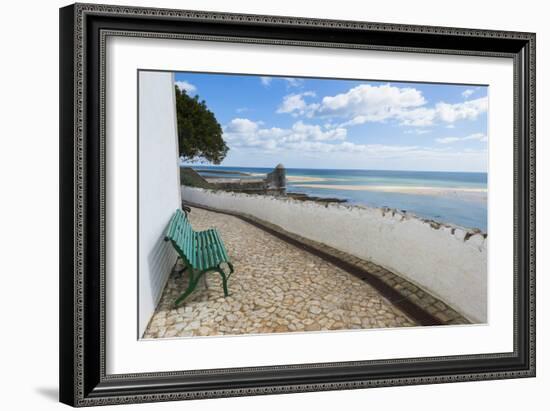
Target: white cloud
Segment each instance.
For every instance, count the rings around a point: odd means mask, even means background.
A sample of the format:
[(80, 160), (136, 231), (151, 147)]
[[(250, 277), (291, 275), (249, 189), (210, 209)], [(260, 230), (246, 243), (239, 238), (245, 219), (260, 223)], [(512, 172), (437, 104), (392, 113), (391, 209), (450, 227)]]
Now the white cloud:
[[(448, 148), (424, 147), (412, 145), (359, 144), (347, 141), (347, 130), (343, 128), (324, 129), (318, 125), (307, 124), (300, 121), (293, 124), (291, 128), (263, 127), (262, 123), (243, 118), (235, 118), (223, 127), (223, 136), (228, 142), (231, 148), (258, 149), (268, 151), (308, 153), (336, 153), (353, 155), (358, 153), (367, 157), (364, 158), (411, 158), (438, 159), (442, 156), (451, 156), (456, 157), (460, 152)], [(469, 136), (460, 138), (450, 137), (437, 139), (437, 143), (448, 144), (460, 140), (474, 140), (485, 141), (486, 136), (480, 132)], [(470, 150), (470, 153), (481, 153), (486, 151)]]
[(433, 131), (429, 129), (413, 128), (414, 129), (410, 129), (403, 132), (406, 134), (411, 134), (420, 135), (427, 134), (432, 132)]
[(290, 87), (301, 87), (303, 84), (303, 79), (295, 78), (285, 78), (283, 79), (287, 82), (287, 86)]
[(439, 118), (443, 121), (449, 123), (453, 123), (458, 120), (467, 119), (472, 120), (477, 118), (481, 114), (486, 112), (488, 108), (488, 97), (482, 97), (480, 98), (466, 101), (462, 103), (450, 104), (441, 102), (436, 105), (435, 109)]
[(350, 89), (345, 93), (323, 97), (320, 103), (307, 103), (304, 97), (314, 97), (313, 92), (296, 93), (285, 96), (276, 112), (290, 114), (294, 116), (305, 116), (310, 118), (315, 116), (340, 118), (345, 120), (340, 123), (340, 127), (346, 127), (363, 124), (369, 122), (384, 122), (393, 120), (404, 126), (421, 127), (427, 127), (439, 122), (450, 125), (460, 120), (474, 120), (488, 109), (488, 98), (484, 97), (453, 104), (441, 102), (429, 108), (421, 91), (412, 87), (398, 87), (387, 84), (376, 86), (368, 84), (363, 84)]
[(487, 111), (488, 105), (488, 97), (480, 98), (459, 103), (452, 104), (441, 102), (437, 103), (434, 108), (422, 107), (409, 110), (402, 110), (396, 113), (395, 117), (399, 120), (401, 125), (425, 127), (432, 125), (437, 121), (441, 121), (450, 125), (460, 120), (474, 120)]
[(264, 86), (269, 86), (271, 83), (273, 79), (272, 77), (267, 77), (263, 76), (261, 77), (260, 78), (261, 84)]
[(333, 96), (327, 96), (322, 99), (321, 107), (318, 110), (320, 114), (350, 117), (349, 125), (360, 124), (367, 122), (378, 122), (397, 117), (401, 111), (424, 105), (426, 102), (420, 91), (410, 87), (400, 88), (387, 84), (379, 86), (372, 86), (368, 84), (363, 84), (353, 88), (346, 92)]
[[(308, 164), (306, 159), (316, 159), (343, 167), (352, 168), (379, 167), (384, 168), (462, 170), (466, 167), (472, 170), (482, 170), (486, 169), (487, 151), (485, 147), (478, 149), (460, 149), (447, 145), (436, 147), (425, 147), (417, 145), (363, 144), (347, 141), (347, 129), (341, 127), (329, 128), (298, 121), (288, 128), (266, 127), (262, 123), (243, 118), (235, 118), (223, 127), (223, 137), (231, 148), (230, 155), (234, 158), (244, 159), (261, 158), (277, 161), (284, 161), (297, 166)], [(478, 133), (466, 137), (470, 139), (484, 140), (484, 135)]]
[(301, 79), (288, 77), (290, 78), (285, 78), (265, 76), (260, 76), (260, 81), (262, 85), (266, 87), (270, 86), (273, 80), (276, 79), (284, 80), (286, 83), (287, 88), (294, 87), (302, 87), (305, 80)]
[[(262, 122), (257, 122), (244, 118), (235, 118), (223, 127), (223, 135), (231, 147), (263, 149), (269, 151), (291, 151), (313, 153), (317, 152), (326, 153), (336, 153), (361, 154), (383, 158), (399, 156), (411, 156), (416, 155), (420, 157), (437, 159), (439, 155), (447, 155), (450, 148), (373, 144), (359, 144), (347, 141), (347, 129), (341, 127), (327, 128), (319, 125), (307, 124), (301, 121), (296, 122), (290, 128), (264, 127)], [(437, 138), (435, 142), (446, 145), (460, 141), (474, 140), (482, 142), (487, 141), (487, 136), (482, 133), (476, 133), (463, 137), (451, 137)], [(456, 149), (451, 152), (457, 153)]]
[(299, 141), (287, 144), (287, 148), (300, 153), (321, 153), (344, 154), (351, 155), (360, 154), (366, 159), (370, 156), (374, 156), (378, 158), (388, 158), (406, 154), (413, 151), (416, 152), (420, 149), (416, 146), (402, 146), (394, 145), (372, 144), (357, 144), (352, 142), (346, 141), (334, 144), (318, 141)]
[(466, 89), (461, 93), (464, 98), (469, 98), (474, 92), (475, 94), (475, 89)]
[(442, 138), (437, 138), (436, 141), (437, 143), (444, 144), (449, 144), (458, 141), (459, 141), (463, 138), (455, 137), (446, 137)]
[(454, 143), (459, 141), (463, 141), (476, 140), (482, 142), (486, 142), (487, 140), (487, 136), (483, 133), (475, 133), (464, 137), (450, 137), (438, 138), (437, 137), (436, 142), (442, 144), (449, 144)]
[(386, 166), (400, 167), (404, 164), (414, 164), (416, 169), (426, 169), (428, 165), (439, 164), (439, 168), (444, 170), (452, 164), (485, 164), (487, 153), (486, 149), (476, 150), (457, 150), (446, 147), (442, 148), (431, 147), (375, 144), (358, 144), (347, 141), (335, 144), (311, 141), (302, 141), (288, 144), (287, 148), (299, 153), (301, 156), (319, 154), (321, 158), (335, 160), (340, 159), (349, 167), (353, 165), (362, 165), (362, 167), (373, 162), (387, 161), (387, 163), (379, 163)]
[(244, 118), (233, 118), (230, 122), (226, 127), (229, 132), (240, 134), (241, 133), (253, 133), (257, 131), (260, 123), (252, 121), (248, 119)]
[(401, 125), (420, 127), (424, 127), (433, 125), (437, 117), (437, 111), (431, 108), (420, 107), (410, 110), (403, 110), (396, 113), (395, 117), (399, 120)]
[(259, 124), (248, 119), (242, 118), (235, 118), (228, 123), (223, 129), (223, 136), (230, 144), (239, 146), (243, 145), (248, 146), (253, 146), (257, 145), (258, 139), (256, 134), (259, 128)]
[(430, 126), (439, 121), (446, 123), (448, 128), (454, 128), (454, 123), (460, 120), (474, 120), (487, 111), (488, 107), (488, 97), (480, 98), (459, 103), (451, 104), (443, 102), (439, 102), (433, 108), (423, 107), (395, 111), (394, 117), (399, 121), (401, 125), (423, 127)]
[(344, 128), (335, 128), (328, 130), (323, 130), (322, 126), (316, 125), (306, 124), (301, 121), (294, 123), (291, 128), (282, 128), (274, 127), (270, 128), (262, 127), (262, 123), (243, 118), (235, 118), (223, 127), (223, 137), (227, 140), (231, 147), (256, 148), (260, 147), (268, 150), (283, 149), (288, 149), (293, 143), (300, 142), (315, 142), (338, 141), (345, 140), (347, 136), (347, 130)]
[(304, 140), (324, 141), (331, 140), (344, 140), (347, 136), (347, 129), (339, 127), (323, 131), (321, 126), (317, 125), (309, 125), (299, 121), (292, 126), (292, 132), (291, 136), (293, 139)]
[(311, 103), (313, 104), (307, 104), (303, 97), (315, 97), (315, 93), (310, 91), (297, 94), (291, 94), (284, 97), (283, 101), (276, 111), (278, 113), (286, 113), (295, 116), (301, 115), (312, 116), (315, 111), (319, 106), (319, 104)]
[(196, 93), (197, 89), (197, 87), (190, 83), (186, 81), (176, 81), (175, 84), (181, 90), (185, 90), (187, 94), (192, 94)]

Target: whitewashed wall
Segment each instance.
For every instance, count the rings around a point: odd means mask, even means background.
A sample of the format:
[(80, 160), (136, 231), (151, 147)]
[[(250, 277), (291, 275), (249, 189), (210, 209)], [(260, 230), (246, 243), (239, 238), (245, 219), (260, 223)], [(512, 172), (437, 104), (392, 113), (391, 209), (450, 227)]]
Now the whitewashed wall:
[(465, 229), (442, 226), (435, 228), (420, 219), (410, 215), (388, 212), (375, 208), (360, 208), (335, 204), (327, 206), (312, 202), (305, 202), (289, 199), (206, 190), (182, 186), (182, 200), (211, 207), (248, 214), (277, 225), (288, 231), (325, 244), (378, 264), (408, 279), (443, 300), (472, 321), (487, 322), (487, 253), (486, 240), (481, 234), (469, 233), (469, 237), (465, 239), (467, 233)]
[(174, 81), (172, 73), (156, 72), (140, 72), (139, 76), (139, 335), (142, 335), (158, 302), (172, 267), (176, 259), (176, 255), (170, 244), (163, 241), (165, 230), (171, 216), (181, 203), (178, 160)]

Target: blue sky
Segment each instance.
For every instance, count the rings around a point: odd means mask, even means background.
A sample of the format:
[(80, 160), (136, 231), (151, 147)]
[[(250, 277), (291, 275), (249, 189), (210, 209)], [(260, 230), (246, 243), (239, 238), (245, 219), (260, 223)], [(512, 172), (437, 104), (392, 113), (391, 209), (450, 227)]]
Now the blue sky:
[(223, 137), (230, 149), (222, 166), (257, 167), (275, 167), (279, 162), (290, 168), (362, 169), (487, 172), (487, 126), (488, 88), (484, 86), (320, 79), (272, 77), (247, 75), (207, 74), (178, 72), (175, 76), (176, 84), (190, 95), (198, 95), (214, 113), (223, 130)]

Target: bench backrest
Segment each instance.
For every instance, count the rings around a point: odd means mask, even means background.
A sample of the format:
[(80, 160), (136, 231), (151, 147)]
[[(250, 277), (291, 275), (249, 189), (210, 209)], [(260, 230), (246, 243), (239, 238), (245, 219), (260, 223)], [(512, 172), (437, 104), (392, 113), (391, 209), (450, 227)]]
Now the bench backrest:
[(184, 213), (179, 209), (177, 209), (170, 221), (165, 237), (165, 241), (170, 241), (184, 260), (185, 264), (196, 268), (196, 265), (195, 234), (189, 221)]

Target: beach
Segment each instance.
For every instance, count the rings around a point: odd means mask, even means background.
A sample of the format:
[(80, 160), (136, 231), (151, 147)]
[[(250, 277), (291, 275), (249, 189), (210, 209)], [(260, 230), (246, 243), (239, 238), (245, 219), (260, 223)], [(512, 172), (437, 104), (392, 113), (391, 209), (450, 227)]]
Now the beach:
[[(321, 182), (330, 181), (338, 181), (338, 180), (334, 179), (322, 178), (322, 177), (300, 176), (294, 176), (290, 175), (289, 177), (287, 174), (287, 182), (294, 183), (302, 183), (306, 182), (309, 183)], [(344, 181), (346, 180), (340, 180), (339, 181)]]
[[(482, 201), (486, 201), (487, 197), (487, 190), (483, 188), (432, 187), (420, 186), (399, 186), (389, 185), (385, 186), (367, 185), (341, 185), (319, 184), (293, 184), (294, 187), (300, 187), (322, 189), (342, 190), (361, 191), (372, 191), (396, 193), (419, 195), (446, 196), (465, 199), (469, 199)], [(298, 177), (297, 180), (301, 181)]]
[[(286, 191), (295, 195), (305, 195), (314, 198), (338, 199), (352, 205), (382, 208), (393, 208), (406, 211), (419, 217), (485, 231), (487, 230), (487, 173), (373, 170), (325, 169), (308, 169), (286, 168)], [(274, 169), (270, 168), (236, 167), (213, 167), (201, 166), (195, 168), (211, 181), (216, 177), (249, 180), (263, 178)]]

